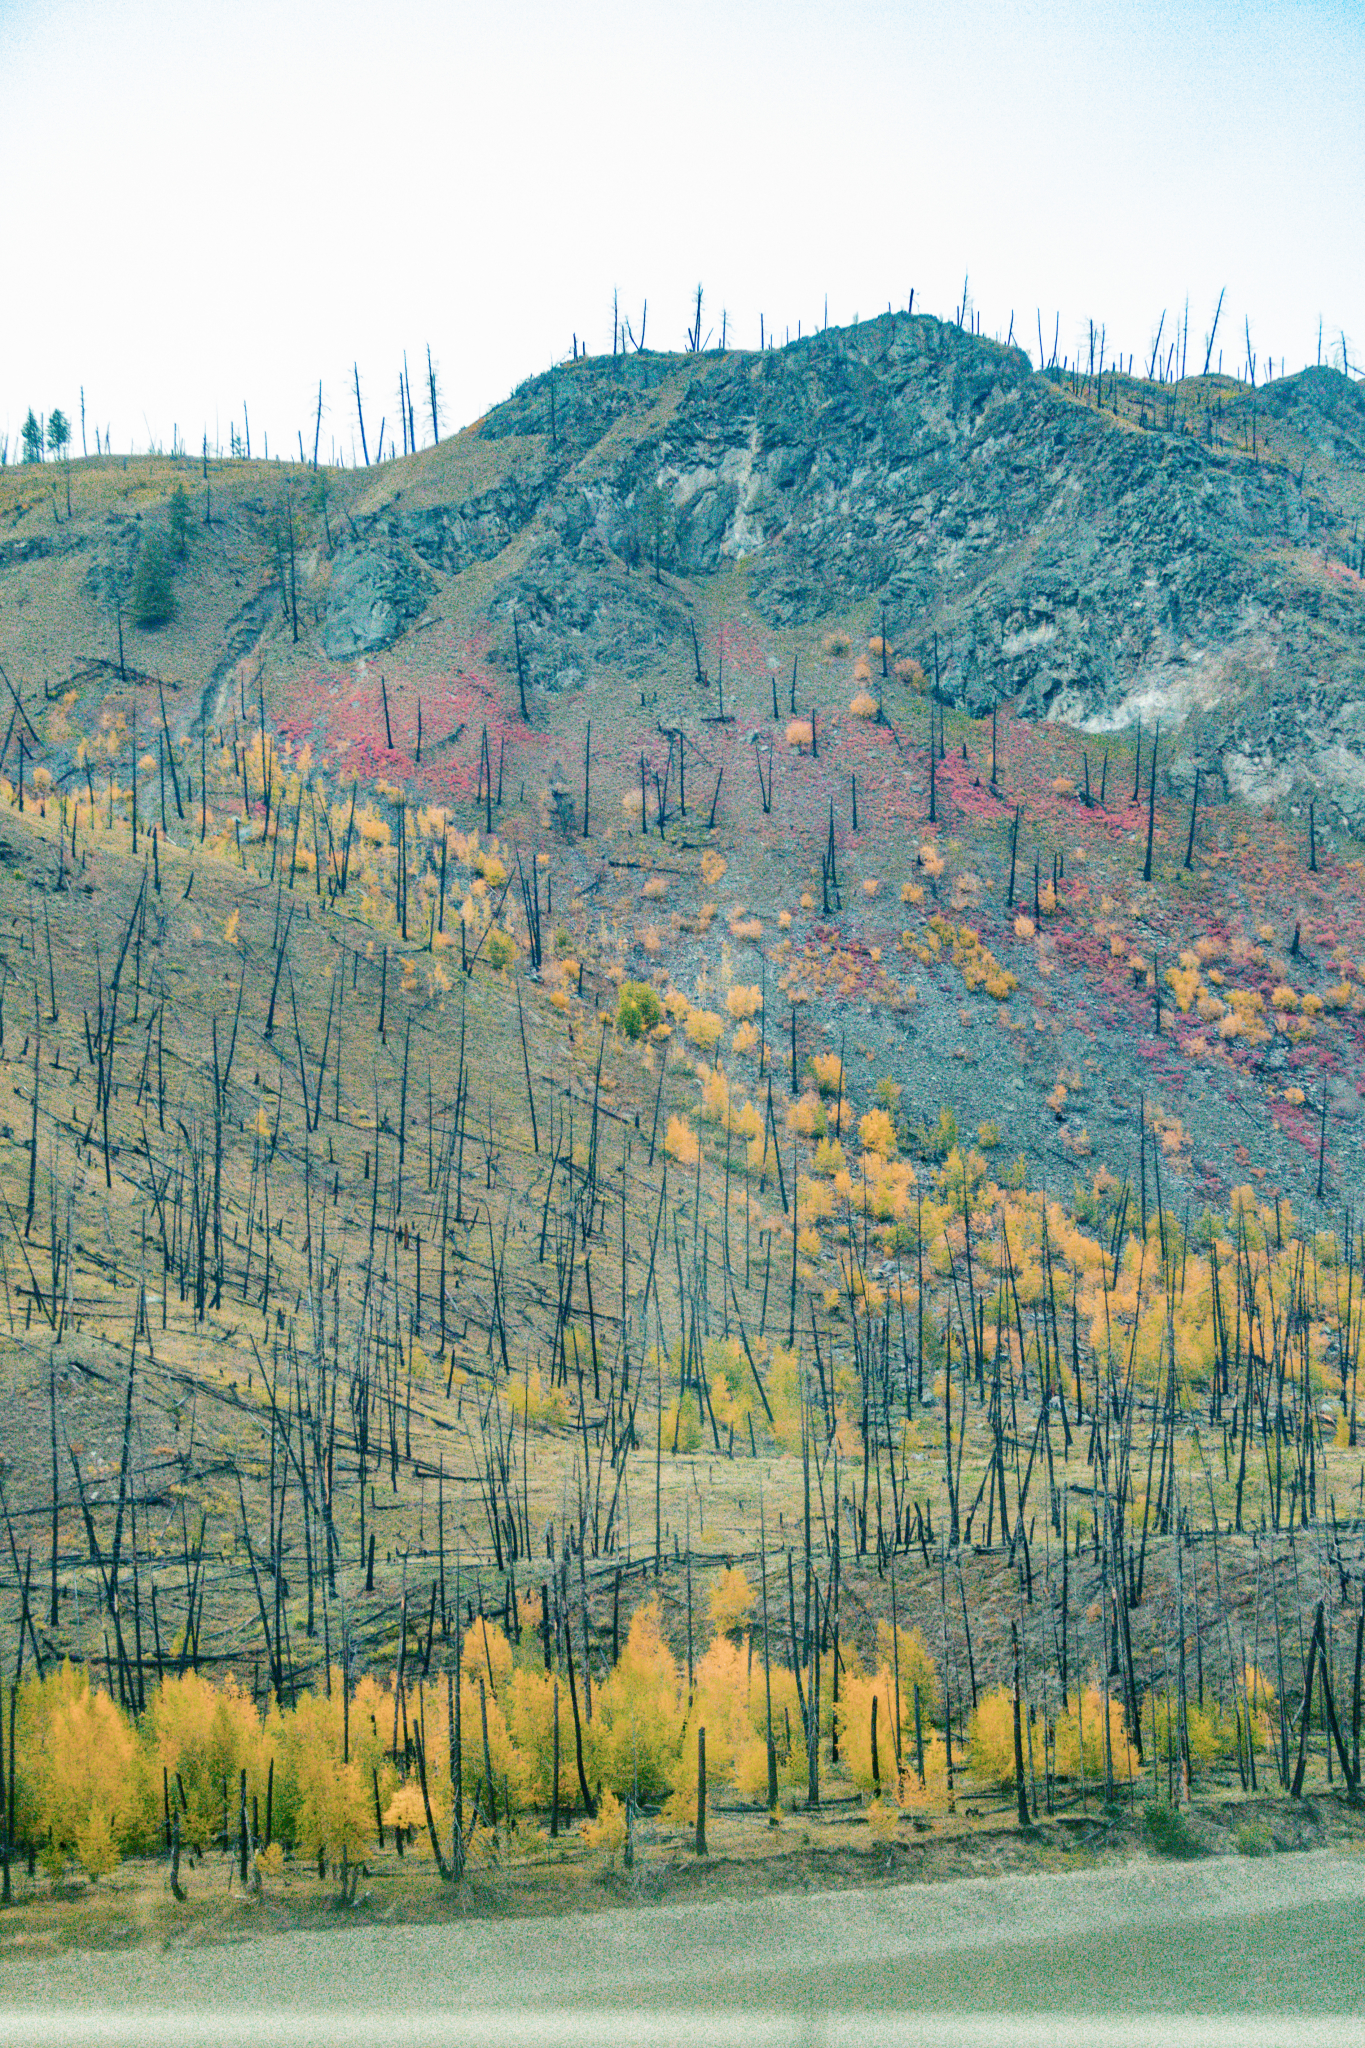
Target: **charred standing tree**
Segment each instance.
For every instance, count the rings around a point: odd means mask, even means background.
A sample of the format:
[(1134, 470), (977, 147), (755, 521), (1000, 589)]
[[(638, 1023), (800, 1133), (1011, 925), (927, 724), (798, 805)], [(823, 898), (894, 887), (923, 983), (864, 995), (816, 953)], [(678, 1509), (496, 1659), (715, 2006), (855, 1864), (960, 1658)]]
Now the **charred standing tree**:
[(582, 837), (588, 839), (590, 828), (589, 817), (591, 742), (592, 725), (589, 719), (586, 731), (584, 753), (584, 795)]
[(1155, 783), (1160, 727), (1158, 720), (1154, 736), (1151, 757), (1149, 783), (1148, 822), (1145, 860), (1143, 874), (1144, 882), (1150, 882), (1152, 877), (1152, 858), (1154, 833)]
[(369, 462), (365, 433), (357, 363), (353, 365), (354, 384), (359, 427), (365, 464), (368, 468)]
[(427, 349), (428, 384), (432, 424), (433, 444), (439, 444), (439, 430), (436, 373), (433, 365), (429, 343)]
[(524, 660), (521, 646), (517, 616), (514, 608), (512, 616), (516, 665), (521, 715), (524, 723), (530, 723), (526, 697)]
[(1193, 793), (1187, 849), (1184, 865), (1187, 870), (1191, 868), (1194, 848), (1201, 772), (1200, 766), (1196, 765), (1195, 781)]

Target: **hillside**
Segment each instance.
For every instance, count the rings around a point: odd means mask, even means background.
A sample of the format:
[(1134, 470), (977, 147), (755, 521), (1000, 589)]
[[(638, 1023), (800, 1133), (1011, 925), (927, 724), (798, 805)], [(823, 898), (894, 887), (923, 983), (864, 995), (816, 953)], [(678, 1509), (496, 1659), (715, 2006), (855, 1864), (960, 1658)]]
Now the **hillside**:
[[(1362, 1590), (1359, 1397), (1365, 878), (1360, 846), (1365, 397), (1327, 371), (1271, 384), (1079, 382), (937, 321), (891, 317), (758, 356), (618, 357), (560, 365), (449, 442), (370, 470), (149, 456), (0, 472), (0, 1053), (6, 1516), (0, 1612), (37, 1658), (74, 1652), (129, 1709), (167, 1664), (235, 1672), (256, 1696), (370, 1670), (428, 1669), (476, 1605), (549, 1665), (580, 1625), (592, 1685), (606, 1684), (632, 1611), (656, 1592), (680, 1670), (725, 1565), (769, 1586), (784, 1656), (812, 1680), (830, 1636), (873, 1671), (892, 1598), (932, 1645), (951, 1745), (989, 1686), (1010, 1680), (1016, 1621), (1045, 1725), (1099, 1658), (1142, 1760), (1142, 1718), (1177, 1634), (1219, 1698), (1218, 1771), (1244, 1775), (1245, 1666), (1272, 1668), (1326, 1602), (1342, 1699)], [(136, 624), (155, 549), (166, 554), (171, 616)]]
[[(1324, 369), (1278, 380), (1258, 391), (1213, 375), (1170, 385), (1033, 372), (1024, 356), (929, 318), (890, 316), (761, 354), (584, 358), (533, 380), (455, 441), (360, 475), (328, 474), (335, 522), (296, 479), (314, 548), (325, 523), (327, 572), (312, 551), (301, 567), (306, 624), (331, 660), (386, 645), (416, 620), (455, 613), (486, 622), (506, 659), (512, 606), (521, 612), (528, 683), (551, 696), (601, 675), (653, 676), (661, 661), (691, 661), (687, 613), (716, 575), (742, 564), (741, 595), (767, 631), (886, 618), (891, 639), (927, 667), (937, 634), (941, 692), (978, 717), (1000, 701), (1096, 730), (1191, 717), (1204, 771), (1253, 801), (1312, 791), (1325, 818), (1360, 816), (1354, 703), (1359, 694), (1365, 398), (1358, 384)], [(6, 651), (55, 665), (107, 647), (115, 592), (128, 589), (142, 516), (165, 495), (151, 474), (120, 487), (120, 457), (83, 464), (73, 519), (63, 525), (60, 477), (18, 472), (8, 488), (0, 568), (6, 575)], [(159, 642), (169, 667), (216, 664), (256, 627), (239, 596), (277, 567), (271, 531), (288, 471), (238, 463), (219, 482), (220, 529), (197, 527), (195, 603)], [(645, 591), (633, 570), (658, 567), (664, 578)], [(12, 575), (42, 561), (42, 579)]]
[[(1089, 923), (1006, 963), (1047, 1023), (1047, 1088), (1101, 1051), (1106, 1081), (1084, 1124), (1096, 1157), (1122, 1177), (1144, 1073), (1112, 964), (1094, 1017), (1096, 962), (1077, 956), (1084, 936), (1169, 965), (1200, 936), (1195, 870), (1177, 871), (1197, 767), (1208, 854), (1248, 828), (1257, 851), (1214, 897), (1207, 940), (1245, 936), (1268, 1003), (1298, 929), (1310, 994), (1343, 985), (1330, 953), (1350, 940), (1351, 822), (1359, 817), (1362, 597), (1358, 520), (1365, 465), (1365, 398), (1343, 377), (1316, 370), (1253, 394), (1227, 380), (1105, 381), (1102, 394), (1029, 371), (1024, 357), (929, 319), (888, 318), (756, 356), (587, 358), (536, 380), (455, 440), (372, 471), (307, 473), (264, 464), (82, 463), (68, 521), (58, 473), (16, 470), (2, 483), (0, 661), (63, 704), (43, 729), (56, 773), (106, 704), (122, 598), (127, 663), (163, 678), (178, 740), (232, 719), (232, 667), (253, 653), (270, 722), (331, 765), (337, 786), (389, 773), (433, 800), (473, 800), (486, 727), (506, 824), (537, 829), (551, 780), (569, 784), (580, 820), (583, 746), (593, 720), (602, 824), (628, 791), (685, 745), (682, 798), (715, 789), (735, 895), (772, 915), (797, 871), (816, 900), (830, 813), (858, 868), (838, 929), (864, 951), (897, 947), (905, 924), (890, 907), (905, 877), (862, 849), (899, 840), (928, 814), (926, 675), (967, 718), (935, 792), (969, 873), (1003, 895), (1011, 798), (1023, 797), (1019, 888), (1031, 912), (1033, 861), (1098, 860), (1098, 894), (1121, 882), (1128, 900), (1106, 935)], [(963, 1054), (964, 1126), (992, 1116), (1011, 1151), (1041, 1142), (1029, 1092), (973, 1084), (971, 1031), (995, 1007), (919, 962), (916, 1016), (867, 1017), (872, 1065), (906, 1063), (915, 1102), (936, 1115), (934, 1059)], [(1265, 1120), (1275, 1179), (1297, 1197), (1318, 1174), (1247, 1080), (1293, 1086), (1294, 1047), (1279, 1039), (1190, 1100), (1191, 1186), (1230, 1186), (1226, 1115)], [(174, 620), (142, 635), (126, 619), (138, 544), (179, 482), (193, 511)], [(1130, 893), (1120, 848), (1145, 826), (1132, 746), (1161, 719), (1157, 833), (1179, 899)], [(778, 772), (772, 828), (763, 827), (753, 757), (796, 709), (817, 711), (817, 758)], [(883, 622), (912, 685), (874, 664), (879, 718), (869, 732), (849, 718), (854, 664), (824, 652), (841, 634), (855, 652)], [(1330, 1061), (1332, 1120), (1356, 1117), (1349, 1058)], [(600, 900), (602, 839), (564, 852)], [(1058, 800), (1058, 775), (1084, 791), (1087, 759), (1106, 811)], [(997, 784), (982, 775), (985, 723), (998, 703)], [(1310, 801), (1321, 874), (1303, 873)], [(1337, 1186), (1352, 1194), (1351, 1148), (1341, 1146)], [(852, 835), (852, 775), (859, 778), (860, 834)], [(845, 1028), (823, 1007), (816, 1030)]]

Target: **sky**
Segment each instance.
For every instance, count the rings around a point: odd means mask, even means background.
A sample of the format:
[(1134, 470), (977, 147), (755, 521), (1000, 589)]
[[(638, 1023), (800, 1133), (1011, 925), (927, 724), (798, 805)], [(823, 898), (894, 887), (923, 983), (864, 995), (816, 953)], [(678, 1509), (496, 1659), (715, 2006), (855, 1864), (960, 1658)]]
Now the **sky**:
[(1247, 322), (1259, 379), (1317, 358), (1365, 356), (1365, 4), (1360, 0), (1131, 0), (1131, 5), (1005, 0), (588, 0), (588, 4), (255, 0), (0, 0), (1, 192), (0, 432), (14, 453), (25, 412), (61, 409), (112, 435), (113, 448), (227, 443), (248, 410), (254, 454), (308, 446), (322, 383), (322, 455), (359, 453), (352, 366), (358, 365), (368, 440), (393, 432), (405, 349), (424, 443), (426, 348), (437, 367), (441, 432), (470, 421), (574, 346), (611, 350), (614, 298), (649, 347), (683, 347), (700, 282), (705, 329), (737, 346), (833, 324), (907, 305), (951, 319), (966, 289), (984, 330), (1052, 351), (1085, 353), (1089, 320), (1104, 324), (1107, 352), (1148, 356), (1164, 308), (1166, 345), (1188, 299), (1189, 362), (1198, 368), (1219, 290), (1224, 368), (1245, 368)]

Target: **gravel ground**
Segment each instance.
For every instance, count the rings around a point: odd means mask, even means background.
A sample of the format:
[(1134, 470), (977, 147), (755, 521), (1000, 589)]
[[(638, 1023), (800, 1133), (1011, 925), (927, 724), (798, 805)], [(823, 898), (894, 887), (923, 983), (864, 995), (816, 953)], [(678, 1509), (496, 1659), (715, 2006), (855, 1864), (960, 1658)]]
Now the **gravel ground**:
[(776, 2042), (1233, 2042), (1359, 2041), (1365, 2018), (1365, 1863), (1351, 1855), (1323, 1854), (1175, 1866), (1143, 1860), (1074, 1875), (1017, 1877), (581, 1914), (550, 1922), (453, 1921), (445, 1925), (273, 1936), (209, 1948), (153, 1948), (12, 1960), (0, 1972), (0, 2040), (37, 2044), (278, 2042), (326, 2044)]

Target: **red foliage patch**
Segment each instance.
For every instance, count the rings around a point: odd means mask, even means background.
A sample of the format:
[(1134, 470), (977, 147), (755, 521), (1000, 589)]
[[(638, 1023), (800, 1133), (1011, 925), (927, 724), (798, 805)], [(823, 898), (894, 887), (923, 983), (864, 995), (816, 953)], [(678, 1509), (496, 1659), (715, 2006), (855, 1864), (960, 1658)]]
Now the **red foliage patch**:
[[(444, 628), (439, 628), (393, 655), (341, 669), (313, 668), (295, 685), (291, 715), (280, 722), (280, 731), (298, 746), (311, 742), (318, 760), (328, 762), (338, 785), (384, 778), (430, 800), (475, 798), (484, 728), (496, 778), (500, 754), (505, 754), (504, 775), (524, 776), (529, 766), (542, 764), (546, 740), (505, 710), (506, 683), (487, 674), (488, 635), (459, 640)], [(419, 702), (421, 710), (421, 761), (417, 759)], [(388, 733), (385, 724), (384, 695), (388, 698)]]

